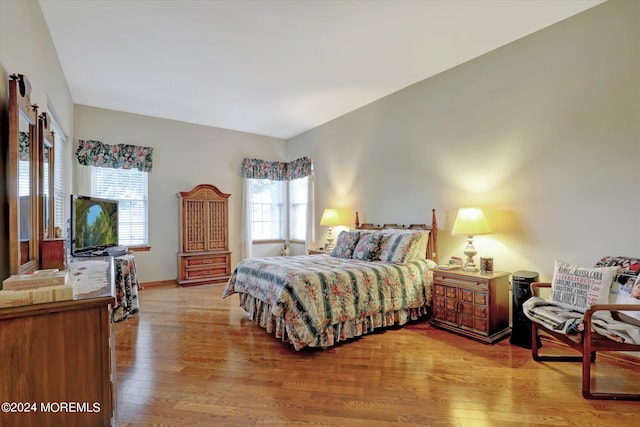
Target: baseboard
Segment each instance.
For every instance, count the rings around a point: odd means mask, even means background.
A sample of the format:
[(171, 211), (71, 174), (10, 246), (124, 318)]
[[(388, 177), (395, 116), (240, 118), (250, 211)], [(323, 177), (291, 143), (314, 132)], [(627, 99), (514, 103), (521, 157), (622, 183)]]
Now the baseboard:
[(140, 289), (143, 289), (147, 287), (168, 286), (177, 287), (178, 285), (176, 280), (165, 280), (161, 281), (156, 281), (140, 283)]

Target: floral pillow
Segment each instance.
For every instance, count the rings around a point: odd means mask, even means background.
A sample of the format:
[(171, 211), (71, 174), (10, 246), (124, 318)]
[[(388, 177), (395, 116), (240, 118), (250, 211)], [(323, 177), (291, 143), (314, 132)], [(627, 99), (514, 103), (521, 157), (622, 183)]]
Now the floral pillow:
[[(419, 233), (420, 237), (417, 244), (411, 248), (410, 252), (407, 254), (406, 261), (411, 261), (415, 259), (426, 259), (426, 253), (427, 245), (429, 238), (429, 230), (396, 229), (390, 228), (382, 230), (382, 234), (387, 235), (401, 234), (405, 234), (414, 235), (415, 233)], [(382, 242), (382, 249), (385, 245), (385, 241)]]
[(361, 235), (355, 248), (352, 257), (354, 259), (369, 261), (376, 260), (380, 256), (381, 248), (381, 244), (384, 236), (380, 233), (365, 233), (367, 234)]
[(331, 256), (335, 257), (346, 258), (352, 258), (353, 253), (359, 239), (360, 233), (357, 231), (342, 231), (339, 235), (336, 243), (332, 251)]
[(605, 267), (586, 268), (569, 264), (559, 261), (555, 261), (552, 283), (552, 288), (551, 297), (552, 301), (564, 307), (582, 312), (586, 311), (592, 304), (604, 304), (608, 303), (611, 287), (619, 267), (615, 266)]
[[(416, 246), (416, 254), (414, 259), (427, 259), (427, 248), (430, 236), (430, 230), (419, 230), (420, 237)], [(432, 256), (432, 254), (428, 254), (428, 256)]]
[(385, 235), (382, 245), (380, 260), (382, 261), (400, 264), (404, 264), (413, 259), (417, 248), (418, 242), (421, 236), (420, 232), (413, 232), (411, 233), (394, 233)]

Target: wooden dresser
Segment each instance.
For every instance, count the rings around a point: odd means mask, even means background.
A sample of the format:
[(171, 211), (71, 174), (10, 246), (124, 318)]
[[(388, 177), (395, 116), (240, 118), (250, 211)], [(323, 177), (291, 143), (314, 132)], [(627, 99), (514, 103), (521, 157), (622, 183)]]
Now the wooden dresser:
[(104, 283), (99, 289), (83, 295), (78, 295), (75, 300), (47, 303), (0, 309), (0, 401), (3, 405), (0, 415), (0, 426), (45, 427), (100, 427), (117, 425), (116, 397), (115, 346), (110, 311), (115, 302), (112, 261), (108, 257), (104, 260), (110, 263)]
[(229, 250), (228, 233), (228, 199), (230, 195), (222, 192), (214, 186), (209, 184), (202, 184), (197, 186), (190, 191), (178, 193), (179, 203), (179, 226), (178, 283), (183, 286), (187, 286), (214, 283), (226, 282), (231, 274), (231, 254)]
[(434, 314), (432, 325), (488, 343), (493, 343), (510, 334), (509, 319), (509, 273), (505, 272), (484, 273), (455, 270), (440, 270), (436, 269), (433, 273), (433, 298)]

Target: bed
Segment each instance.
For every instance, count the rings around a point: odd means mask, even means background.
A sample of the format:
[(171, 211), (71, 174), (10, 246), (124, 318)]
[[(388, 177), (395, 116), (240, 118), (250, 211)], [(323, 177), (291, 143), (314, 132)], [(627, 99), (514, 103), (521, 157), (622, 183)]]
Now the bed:
[(250, 319), (276, 337), (291, 344), (297, 350), (307, 347), (327, 348), (339, 342), (358, 337), (382, 328), (424, 318), (431, 314), (431, 295), (432, 271), (437, 261), (437, 225), (435, 211), (433, 209), (431, 225), (415, 224), (406, 227), (393, 224), (375, 225), (370, 223), (360, 224), (357, 212), (354, 229), (341, 232), (331, 254), (275, 257), (261, 257), (244, 259), (235, 268), (223, 292), (223, 298), (238, 293), (240, 305)]

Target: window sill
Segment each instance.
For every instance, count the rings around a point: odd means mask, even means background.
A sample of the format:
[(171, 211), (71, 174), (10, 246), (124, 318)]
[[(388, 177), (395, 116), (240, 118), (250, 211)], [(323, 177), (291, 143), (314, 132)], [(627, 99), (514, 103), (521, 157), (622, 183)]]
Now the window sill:
[[(254, 240), (253, 239), (252, 244), (256, 245), (259, 244), (283, 244), (287, 241), (283, 239), (272, 239), (270, 240)], [(306, 241), (302, 240), (289, 240), (290, 245), (291, 244), (297, 244), (304, 245)]]
[(151, 247), (149, 246), (135, 246), (131, 247), (128, 247), (128, 250), (134, 252), (147, 252), (151, 250)]
[(286, 241), (282, 239), (272, 239), (270, 240), (254, 240), (253, 239), (252, 244), (282, 244)]

